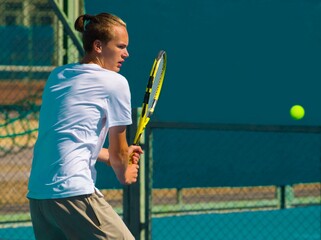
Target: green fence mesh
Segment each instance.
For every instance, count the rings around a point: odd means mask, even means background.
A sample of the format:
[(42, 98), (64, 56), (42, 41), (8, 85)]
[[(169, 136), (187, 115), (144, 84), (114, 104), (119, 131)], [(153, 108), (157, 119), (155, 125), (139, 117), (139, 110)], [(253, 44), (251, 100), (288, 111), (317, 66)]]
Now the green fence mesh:
[[(32, 151), (37, 135), (39, 109), (41, 105), (41, 97), (45, 82), (51, 70), (57, 65), (78, 59), (79, 54), (71, 40), (69, 35), (67, 35), (61, 20), (53, 10), (52, 1), (44, 0), (0, 0), (0, 33), (1, 37), (0, 46), (1, 55), (0, 60), (0, 186), (0, 239), (33, 239), (29, 213), (28, 202), (26, 198), (28, 179), (32, 156)], [(73, 11), (78, 13), (83, 12), (83, 1), (73, 1), (79, 3)], [(63, 9), (68, 9), (67, 1), (54, 1)]]
[(168, 123), (167, 123), (152, 123), (150, 134), (153, 155), (152, 235), (154, 239), (218, 239), (222, 240), (261, 239), (321, 239), (321, 233), (321, 183), (321, 131), (320, 127), (231, 125)]

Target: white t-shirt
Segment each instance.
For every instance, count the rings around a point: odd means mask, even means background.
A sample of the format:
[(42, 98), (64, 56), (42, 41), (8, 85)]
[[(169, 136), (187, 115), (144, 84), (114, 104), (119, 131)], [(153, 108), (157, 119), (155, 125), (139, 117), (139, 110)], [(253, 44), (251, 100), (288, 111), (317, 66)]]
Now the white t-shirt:
[(115, 126), (123, 126), (131, 124), (131, 105), (130, 92), (127, 80), (121, 75), (115, 72), (104, 69), (95, 64), (83, 64), (75, 63), (56, 68), (49, 76), (43, 95), (42, 106), (40, 112), (38, 138), (34, 148), (34, 154), (30, 176), (27, 198), (42, 199), (62, 198), (94, 193), (95, 189), (96, 172), (95, 165), (97, 157), (103, 145), (110, 127)]

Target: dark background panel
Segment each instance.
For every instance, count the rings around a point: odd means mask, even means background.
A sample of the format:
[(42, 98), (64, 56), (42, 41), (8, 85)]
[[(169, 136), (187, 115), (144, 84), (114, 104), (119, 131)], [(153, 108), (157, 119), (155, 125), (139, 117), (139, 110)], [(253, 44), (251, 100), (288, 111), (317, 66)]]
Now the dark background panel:
[[(290, 1), (282, 0), (248, 1), (218, 0), (182, 1), (159, 0), (151, 1), (144, 0), (138, 1), (127, 0), (119, 1), (93, 0), (86, 2), (86, 12), (93, 14), (105, 11), (120, 15), (127, 23), (130, 36), (130, 57), (123, 67), (121, 73), (127, 77), (132, 88), (133, 107), (140, 106), (152, 62), (159, 49), (165, 49), (168, 54), (168, 65), (164, 87), (154, 119), (169, 121), (228, 123), (319, 125), (321, 121), (320, 71), (321, 61), (321, 8), (320, 1), (308, 1), (300, 0)], [(306, 115), (302, 121), (293, 121), (289, 115), (289, 108), (295, 104), (301, 104), (305, 107)]]

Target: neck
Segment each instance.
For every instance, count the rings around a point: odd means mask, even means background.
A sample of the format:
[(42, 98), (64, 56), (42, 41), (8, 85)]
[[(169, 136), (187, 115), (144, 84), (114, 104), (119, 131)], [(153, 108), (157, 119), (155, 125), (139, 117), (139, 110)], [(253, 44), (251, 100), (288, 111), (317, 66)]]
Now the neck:
[(91, 64), (96, 64), (103, 68), (103, 66), (104, 66), (102, 61), (97, 57), (99, 56), (93, 56), (89, 54), (86, 54), (80, 62), (82, 64), (88, 64), (93, 63)]

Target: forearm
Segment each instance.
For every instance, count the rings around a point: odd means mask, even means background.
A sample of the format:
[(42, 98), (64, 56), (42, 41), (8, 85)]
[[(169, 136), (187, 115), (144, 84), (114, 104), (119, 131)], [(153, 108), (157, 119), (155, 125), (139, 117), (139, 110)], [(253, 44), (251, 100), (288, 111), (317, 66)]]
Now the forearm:
[(114, 171), (117, 177), (122, 184), (127, 184), (126, 175), (126, 170), (128, 166), (128, 158), (129, 160), (128, 151), (128, 146), (126, 149), (126, 147), (122, 149), (117, 151), (118, 150), (113, 151), (113, 149), (111, 149), (110, 156), (110, 164)]
[(102, 148), (102, 149), (99, 154), (97, 160), (98, 161), (103, 162), (109, 166), (111, 165), (110, 163), (110, 159), (109, 150), (106, 148)]
[(126, 171), (128, 166), (129, 158), (129, 149), (126, 138), (126, 127), (124, 126), (121, 126), (117, 127), (113, 127), (110, 129), (109, 136), (109, 148), (108, 146), (110, 163), (119, 181), (123, 184), (127, 184), (129, 182), (126, 178)]
[[(139, 146), (130, 146), (129, 148), (126, 138), (126, 126), (119, 126), (110, 128), (109, 135), (109, 149), (108, 147), (109, 155), (109, 160), (112, 167), (119, 181), (123, 184), (129, 184), (133, 183), (137, 181), (139, 167), (138, 162), (140, 156), (143, 152)], [(131, 158), (131, 162), (129, 165), (130, 156)]]
[(126, 171), (128, 164), (128, 147), (124, 146), (126, 147), (118, 153), (117, 150), (111, 150), (111, 155), (108, 148), (102, 148), (102, 149), (99, 154), (97, 160), (98, 161), (102, 162), (112, 167), (117, 177), (121, 183), (126, 184), (127, 184), (127, 182), (125, 176)]

